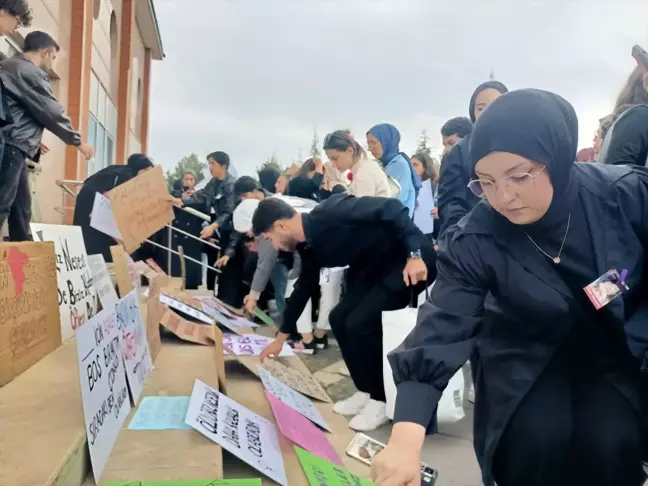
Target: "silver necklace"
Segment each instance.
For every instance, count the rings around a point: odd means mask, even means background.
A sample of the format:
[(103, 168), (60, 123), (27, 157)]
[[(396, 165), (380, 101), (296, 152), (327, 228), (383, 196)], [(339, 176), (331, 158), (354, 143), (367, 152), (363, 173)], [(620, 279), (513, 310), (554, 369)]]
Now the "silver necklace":
[(529, 234), (525, 232), (526, 235), (534, 246), (543, 254), (550, 259), (556, 264), (558, 264), (562, 261), (560, 257), (563, 250), (568, 233), (570, 228), (571, 214), (570, 212), (568, 219), (566, 231), (562, 241), (558, 255), (556, 257), (552, 257), (547, 253), (531, 238)]

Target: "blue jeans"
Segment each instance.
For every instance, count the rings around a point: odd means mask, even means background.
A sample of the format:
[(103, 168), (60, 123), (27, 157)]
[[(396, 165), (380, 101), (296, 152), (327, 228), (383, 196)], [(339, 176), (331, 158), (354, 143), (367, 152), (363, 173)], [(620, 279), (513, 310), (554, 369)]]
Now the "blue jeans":
[(282, 315), (285, 310), (286, 304), (286, 297), (285, 297), (287, 286), (289, 270), (285, 264), (277, 263), (274, 267), (270, 279), (274, 288), (275, 294), (275, 298), (277, 309)]

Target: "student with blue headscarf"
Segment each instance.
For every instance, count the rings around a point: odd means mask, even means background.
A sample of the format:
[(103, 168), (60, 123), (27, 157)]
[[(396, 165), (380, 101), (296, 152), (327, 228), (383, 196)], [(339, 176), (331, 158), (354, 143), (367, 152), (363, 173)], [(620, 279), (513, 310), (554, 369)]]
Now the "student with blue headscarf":
[(412, 217), (416, 201), (417, 193), (421, 186), (421, 182), (415, 172), (411, 161), (408, 156), (399, 151), (400, 134), (397, 128), (389, 124), (380, 124), (373, 127), (367, 134), (367, 141), (369, 149), (375, 158), (381, 161), (385, 169), (387, 175), (397, 181), (400, 186), (399, 200), (408, 208), (410, 217)]

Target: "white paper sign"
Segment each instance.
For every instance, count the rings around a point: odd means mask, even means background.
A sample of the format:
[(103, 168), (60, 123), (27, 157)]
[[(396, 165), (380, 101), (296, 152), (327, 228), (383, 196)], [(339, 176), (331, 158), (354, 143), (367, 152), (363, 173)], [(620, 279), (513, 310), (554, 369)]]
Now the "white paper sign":
[(77, 330), (76, 337), (83, 408), (90, 453), (95, 481), (99, 483), (102, 473), (121, 428), (129, 414), (131, 408), (128, 396), (128, 391), (122, 357), (122, 340), (117, 324), (117, 318), (114, 309), (105, 309)]
[(416, 226), (425, 234), (429, 234), (433, 232), (434, 228), (434, 219), (430, 212), (436, 205), (433, 193), (434, 189), (431, 184), (431, 179), (422, 182), (418, 195), (414, 212), (413, 219)]
[(287, 486), (287, 479), (276, 426), (264, 418), (252, 412), (199, 380), (196, 380), (185, 422), (190, 426), (240, 459), (244, 461), (279, 484)]
[(194, 318), (203, 322), (211, 325), (213, 323), (213, 319), (206, 314), (173, 298), (163, 294), (160, 294), (160, 302), (176, 310), (184, 313)]
[(264, 368), (259, 365), (258, 369), (260, 377), (266, 390), (287, 405), (320, 427), (332, 433), (332, 431), (328, 424), (310, 399), (289, 387), (274, 377)]
[(122, 334), (123, 350), (127, 377), (134, 403), (138, 404), (144, 387), (144, 383), (150, 374), (153, 367), (145, 328), (141, 316), (136, 289), (117, 302), (115, 307), (118, 327)]
[(57, 271), (58, 294), (62, 332), (62, 339), (66, 340), (74, 336), (74, 332), (97, 313), (97, 296), (88, 262), (88, 257), (86, 251), (81, 228), (77, 226), (33, 224), (31, 226), (32, 233), (36, 241), (51, 241), (55, 244)]
[(119, 299), (106, 265), (103, 255), (88, 255), (88, 261), (91, 274), (93, 278), (93, 283), (101, 304), (104, 309), (113, 307)]
[(111, 204), (109, 199), (99, 193), (96, 192), (91, 215), (90, 226), (95, 229), (116, 239), (121, 240), (122, 237), (117, 225), (112, 209)]
[[(263, 336), (252, 334), (239, 335), (235, 334), (225, 333), (223, 336), (223, 345), (230, 349), (235, 355), (246, 356), (259, 356), (264, 349), (273, 341), (273, 339)], [(294, 356), (293, 350), (288, 344), (284, 344), (278, 357), (287, 357)]]

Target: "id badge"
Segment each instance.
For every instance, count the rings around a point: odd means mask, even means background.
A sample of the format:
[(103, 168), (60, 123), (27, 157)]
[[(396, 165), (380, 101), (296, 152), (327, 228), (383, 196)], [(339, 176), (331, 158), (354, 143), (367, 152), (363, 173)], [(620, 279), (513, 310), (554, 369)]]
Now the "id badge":
[(627, 270), (623, 270), (620, 275), (617, 270), (613, 269), (604, 274), (587, 286), (584, 289), (588, 297), (596, 309), (598, 310), (605, 306), (610, 302), (620, 296), (629, 289), (625, 281), (627, 274)]

